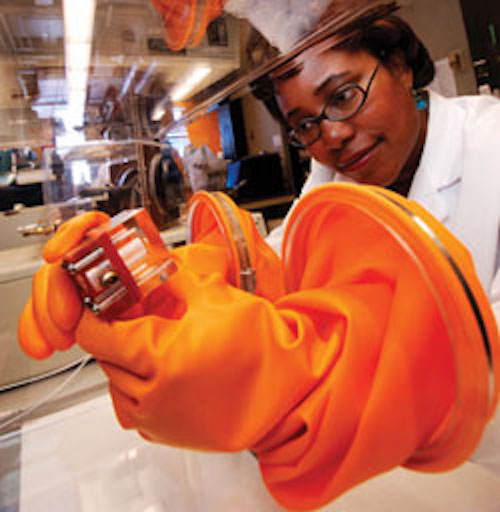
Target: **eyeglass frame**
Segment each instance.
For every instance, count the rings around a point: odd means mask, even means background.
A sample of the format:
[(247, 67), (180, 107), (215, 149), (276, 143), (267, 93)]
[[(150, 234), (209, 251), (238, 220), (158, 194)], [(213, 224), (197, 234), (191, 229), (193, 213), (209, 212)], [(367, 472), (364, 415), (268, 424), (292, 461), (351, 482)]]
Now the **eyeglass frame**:
[[(314, 123), (318, 128), (318, 136), (312, 141), (306, 144), (302, 143), (294, 133), (296, 129), (289, 127), (288, 134), (290, 138), (290, 142), (293, 146), (304, 149), (316, 143), (322, 136), (321, 123), (324, 119), (333, 122), (341, 122), (352, 118), (360, 111), (366, 102), (373, 82), (381, 65), (379, 61), (376, 66), (367, 84), (366, 88), (364, 88), (358, 83), (348, 83), (340, 87), (330, 95), (328, 97), (320, 114), (316, 116), (307, 117), (301, 120), (301, 123), (305, 122)], [(356, 110), (352, 113), (342, 117), (332, 119), (326, 113), (331, 98), (341, 90), (350, 90), (353, 89), (359, 89), (363, 95), (363, 98)]]

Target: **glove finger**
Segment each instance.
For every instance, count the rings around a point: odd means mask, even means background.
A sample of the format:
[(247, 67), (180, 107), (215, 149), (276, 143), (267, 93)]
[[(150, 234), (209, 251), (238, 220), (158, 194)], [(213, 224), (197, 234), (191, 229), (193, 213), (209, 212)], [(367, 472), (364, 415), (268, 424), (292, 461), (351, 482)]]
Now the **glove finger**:
[[(74, 335), (72, 331), (64, 329), (63, 326), (71, 325), (76, 326), (76, 312), (68, 309), (67, 316), (59, 325), (52, 316), (50, 306), (59, 300), (62, 304), (57, 307), (53, 306), (57, 311), (58, 315), (64, 317), (66, 313), (63, 308), (67, 298), (64, 292), (67, 291), (67, 286), (63, 286), (62, 291), (58, 286), (61, 276), (58, 272), (57, 265), (45, 265), (36, 272), (33, 278), (32, 299), (34, 317), (40, 332), (43, 338), (53, 349), (64, 350), (70, 347), (74, 342)], [(55, 280), (51, 279), (54, 273), (57, 276)], [(71, 294), (76, 292), (72, 289)], [(69, 301), (74, 304), (73, 300)]]
[(92, 211), (75, 217), (64, 223), (58, 230), (52, 239), (48, 241), (43, 250), (43, 255), (46, 261), (50, 263), (56, 262), (70, 250), (77, 246), (83, 239), (85, 235), (89, 230), (106, 222), (111, 218), (106, 214), (99, 211)]
[(83, 309), (82, 300), (72, 280), (66, 271), (58, 264), (49, 265), (46, 274), (48, 295), (47, 296), (48, 311), (55, 324), (59, 326), (62, 331), (73, 331), (80, 319)]
[(39, 329), (33, 313), (33, 306), (31, 297), (30, 297), (20, 316), (18, 324), (18, 340), (21, 347), (24, 352), (31, 357), (42, 360), (47, 358), (53, 353), (53, 349), (44, 339)]
[(147, 316), (132, 320), (107, 322), (98, 318), (88, 310), (84, 310), (82, 317), (75, 332), (77, 342), (83, 349), (92, 354), (99, 360), (110, 363), (142, 379), (147, 379), (155, 375), (155, 356), (159, 339), (163, 338), (163, 332), (168, 324), (176, 320), (169, 321), (155, 316)]
[(135, 416), (134, 411), (136, 407), (136, 402), (123, 392), (110, 381), (109, 388), (110, 393), (113, 403), (115, 413), (120, 424), (125, 429), (133, 429), (137, 428), (137, 424), (134, 420)]
[(103, 360), (99, 360), (99, 364), (113, 386), (129, 398), (130, 402), (137, 406), (141, 397), (144, 396), (151, 385), (149, 380), (144, 379), (122, 368)]

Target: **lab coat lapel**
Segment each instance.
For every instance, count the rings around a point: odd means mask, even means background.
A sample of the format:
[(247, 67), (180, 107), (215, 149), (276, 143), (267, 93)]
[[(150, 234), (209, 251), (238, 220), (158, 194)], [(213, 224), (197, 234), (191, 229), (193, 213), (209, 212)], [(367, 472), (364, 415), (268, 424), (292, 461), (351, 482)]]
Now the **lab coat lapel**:
[(430, 91), (430, 107), (427, 136), (419, 168), (416, 173), (408, 197), (418, 202), (428, 209), (439, 221), (446, 223), (450, 214), (450, 204), (446, 197), (446, 190), (460, 182), (463, 171), (463, 141), (464, 135), (461, 128), (463, 126), (464, 112), (458, 107), (451, 108), (443, 103), (443, 98)]
[(491, 147), (484, 143), (484, 138), (496, 133), (497, 128), (492, 117), (490, 131), (485, 121), (480, 133), (472, 127), (466, 127), (470, 132), (466, 139), (465, 149), (464, 168), (461, 190), (451, 228), (458, 238), (465, 242), (473, 257), (477, 273), (483, 285), (488, 293), (494, 273), (500, 215), (500, 201), (498, 195), (499, 183), (500, 179), (495, 155), (498, 151), (492, 137)]
[[(430, 93), (430, 114), (427, 139), (420, 165), (410, 191), (409, 198), (419, 202), (450, 229), (453, 234), (466, 245), (473, 258), (478, 276), (487, 292), (493, 277), (500, 211), (498, 196), (498, 182), (500, 178), (495, 165), (496, 141), (492, 140), (498, 130), (495, 121), (495, 115), (491, 117), (491, 128), (483, 120), (480, 131), (467, 117), (466, 111), (459, 105), (449, 101), (434, 93)], [(492, 137), (491, 147), (484, 143), (484, 137)]]

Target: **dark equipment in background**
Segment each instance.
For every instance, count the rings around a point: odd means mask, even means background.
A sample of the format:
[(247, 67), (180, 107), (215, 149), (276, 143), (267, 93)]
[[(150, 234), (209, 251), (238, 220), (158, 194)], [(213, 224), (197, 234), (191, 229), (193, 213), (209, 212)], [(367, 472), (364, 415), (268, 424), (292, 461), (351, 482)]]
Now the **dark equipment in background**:
[(482, 0), (479, 2), (475, 0), (461, 0), (461, 4), (470, 47), (474, 64), (478, 86), (483, 85), (490, 85), (491, 89), (500, 88), (500, 6), (498, 0)]
[(227, 171), (227, 178), (226, 187), (231, 195), (239, 202), (249, 201), (276, 196), (286, 193), (286, 191), (280, 155), (276, 153), (272, 153), (246, 157), (228, 164)]
[(224, 158), (230, 160), (236, 160), (241, 158), (248, 154), (248, 151), (241, 100), (239, 99), (222, 104), (217, 111), (218, 112), (219, 128), (220, 132), (222, 149), (224, 154)]
[(15, 184), (8, 187), (0, 188), (0, 211), (5, 211), (12, 210), (16, 204), (22, 204), (25, 206), (38, 206), (43, 204), (43, 192), (41, 183), (33, 183), (35, 184), (17, 185)]

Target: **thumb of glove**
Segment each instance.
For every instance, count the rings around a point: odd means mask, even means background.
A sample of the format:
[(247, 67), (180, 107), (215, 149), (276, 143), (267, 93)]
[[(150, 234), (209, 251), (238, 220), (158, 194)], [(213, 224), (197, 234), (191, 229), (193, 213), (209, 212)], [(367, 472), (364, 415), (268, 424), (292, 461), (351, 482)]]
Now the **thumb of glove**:
[(108, 221), (111, 218), (106, 214), (99, 211), (91, 211), (75, 217), (62, 224), (54, 236), (47, 243), (44, 248), (43, 253), (44, 259), (49, 263), (54, 263), (63, 257), (69, 251), (77, 246), (83, 239), (88, 231)]

